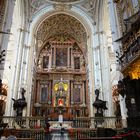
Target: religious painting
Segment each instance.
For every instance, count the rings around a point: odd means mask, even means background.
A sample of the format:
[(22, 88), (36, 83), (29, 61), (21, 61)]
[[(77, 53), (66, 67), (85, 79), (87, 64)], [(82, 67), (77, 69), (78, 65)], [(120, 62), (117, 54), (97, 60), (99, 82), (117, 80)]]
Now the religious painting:
[(73, 98), (74, 103), (80, 103), (81, 101), (80, 96), (80, 92), (81, 86), (79, 85), (74, 85), (74, 91), (73, 95), (74, 93)]
[(63, 66), (67, 66), (67, 48), (56, 48), (56, 66), (60, 67)]
[(47, 86), (43, 86), (45, 87), (41, 87), (41, 102), (46, 102), (48, 98), (48, 90)]
[(48, 68), (49, 60), (49, 56), (43, 56), (43, 68)]
[(80, 57), (74, 57), (74, 69), (80, 69)]
[(64, 103), (63, 99), (59, 98), (58, 100), (58, 104), (59, 106), (63, 106), (64, 104)]

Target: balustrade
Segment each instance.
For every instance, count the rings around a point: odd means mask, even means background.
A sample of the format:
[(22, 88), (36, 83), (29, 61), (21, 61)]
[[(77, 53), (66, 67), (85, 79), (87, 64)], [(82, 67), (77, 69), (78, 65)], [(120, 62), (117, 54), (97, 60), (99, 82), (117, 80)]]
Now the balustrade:
[[(72, 121), (72, 124), (71, 124), (73, 128), (89, 128), (91, 126), (95, 126), (98, 121), (102, 121), (102, 126), (105, 128), (121, 128), (126, 127), (122, 125), (123, 123), (121, 118), (111, 117), (91, 117), (93, 118), (83, 117), (84, 118), (78, 117), (80, 118), (76, 118), (70, 121)], [(45, 126), (45, 120), (48, 118), (42, 117), (7, 117), (5, 116), (0, 118), (1, 119), (3, 123), (7, 123), (8, 124), (7, 127), (10, 128), (31, 128), (29, 129), (44, 128)]]
[[(42, 117), (10, 117), (2, 116), (4, 117), (0, 117), (1, 123), (7, 123), (7, 127), (6, 127), (4, 135), (7, 136), (11, 134), (13, 134), (17, 136), (17, 137), (24, 138), (22, 137), (38, 140), (44, 140), (45, 135), (46, 119), (48, 118)], [(110, 128), (114, 129), (118, 128), (120, 129), (124, 127), (121, 118), (111, 117), (104, 117), (100, 118), (94, 117), (92, 118), (85, 117), (81, 118), (76, 118), (72, 120), (71, 119), (70, 125), (72, 126), (68, 129), (69, 135), (70, 137), (79, 139), (86, 138), (96, 137), (97, 123), (101, 121), (102, 120), (101, 126), (104, 128)], [(57, 121), (53, 121), (53, 124), (54, 122), (58, 123)], [(50, 125), (51, 123), (52, 121), (50, 121)], [(64, 122), (63, 122), (64, 124), (66, 123)], [(9, 134), (8, 132), (9, 130)]]

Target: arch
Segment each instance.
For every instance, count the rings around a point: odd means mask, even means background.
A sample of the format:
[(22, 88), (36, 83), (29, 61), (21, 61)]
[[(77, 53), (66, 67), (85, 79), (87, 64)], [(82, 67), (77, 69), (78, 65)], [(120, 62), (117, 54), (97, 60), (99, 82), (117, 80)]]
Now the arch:
[(58, 37), (61, 41), (62, 39), (64, 40), (68, 39), (69, 41), (76, 42), (80, 45), (82, 49), (86, 48), (85, 41), (86, 43), (87, 38), (87, 34), (84, 27), (83, 26), (78, 20), (71, 16), (64, 14), (56, 14), (52, 16), (50, 16), (42, 22), (41, 23), (37, 29), (36, 29), (35, 33), (37, 45), (36, 44), (37, 50), (40, 50), (42, 45), (46, 43), (45, 42), (49, 40), (51, 41), (54, 39), (52, 38), (57, 38), (58, 41)]
[(87, 37), (88, 36), (94, 32), (93, 21), (87, 14), (80, 9), (76, 7), (72, 6), (71, 10), (59, 11), (54, 9), (52, 5), (48, 6), (42, 9), (33, 15), (30, 20), (31, 21), (31, 25), (29, 31), (30, 29), (30, 35), (28, 45), (30, 46), (32, 41), (30, 40), (32, 40), (32, 36), (38, 28), (40, 24), (48, 18), (54, 15), (59, 14), (65, 14), (73, 17), (79, 21), (84, 27), (87, 33)]
[[(87, 35), (87, 50), (88, 59), (89, 59), (90, 56), (90, 60), (88, 60), (88, 66), (87, 67), (89, 73), (88, 76), (89, 86), (90, 84), (88, 91), (89, 89), (89, 94), (91, 113), (90, 115), (92, 118), (93, 114), (93, 108), (92, 104), (93, 100), (93, 94), (92, 94), (94, 90), (93, 86), (94, 84), (94, 79), (93, 75), (94, 71), (93, 67), (94, 63), (93, 64), (94, 59), (92, 54), (92, 50), (94, 45), (93, 41), (94, 31), (93, 20), (84, 12), (80, 9), (76, 7), (73, 6), (70, 10), (66, 10), (62, 11), (56, 10), (52, 7), (54, 6), (48, 6), (43, 9), (39, 11), (33, 16), (32, 16), (31, 20), (32, 22), (29, 30), (30, 30), (29, 38), (27, 46), (29, 46), (31, 48), (32, 52), (35, 48), (32, 47), (35, 45), (35, 36), (34, 36), (39, 26), (43, 21), (51, 16), (55, 15), (56, 14), (65, 14), (73, 17), (79, 21), (84, 27), (86, 31)], [(31, 86), (32, 81), (27, 79), (27, 75), (26, 77), (25, 75), (24, 80), (25, 78), (28, 86), (30, 84)], [(29, 76), (28, 74), (28, 79), (31, 76), (32, 78), (32, 75)], [(27, 68), (26, 73), (28, 73), (28, 69)], [(26, 59), (28, 63), (28, 58), (26, 58)], [(30, 91), (32, 90), (30, 86)], [(26, 53), (29, 53), (29, 49), (28, 52)], [(31, 72), (30, 74), (32, 74)], [(28, 55), (29, 57), (29, 54)]]

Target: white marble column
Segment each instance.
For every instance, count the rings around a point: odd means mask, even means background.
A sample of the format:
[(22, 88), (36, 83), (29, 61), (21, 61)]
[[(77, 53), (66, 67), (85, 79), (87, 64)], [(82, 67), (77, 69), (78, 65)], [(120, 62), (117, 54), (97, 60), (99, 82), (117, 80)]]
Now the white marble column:
[[(24, 17), (21, 16), (23, 11), (22, 11), (23, 9), (19, 6), (23, 5), (19, 2), (21, 1), (16, 1), (14, 10), (13, 19), (11, 30), (12, 34), (10, 37), (10, 38), (7, 50), (11, 51), (11, 54), (10, 52), (8, 56), (7, 54), (7, 59), (11, 59), (10, 58), (14, 61), (11, 61), (11, 70), (9, 75), (6, 75), (6, 72), (5, 74), (7, 78), (10, 78), (10, 81), (8, 86), (9, 88), (9, 90), (7, 98), (6, 111), (6, 115), (14, 115), (13, 106), (12, 108), (13, 104), (12, 98), (17, 99), (18, 97), (19, 80), (20, 70), (22, 54), (23, 40), (22, 22), (24, 21)], [(6, 69), (5, 67), (5, 73), (6, 71), (7, 67)], [(12, 54), (12, 59), (11, 57)]]
[[(5, 15), (3, 23), (2, 31), (10, 34), (2, 34), (1, 32), (0, 37), (0, 47), (1, 51), (4, 50), (7, 52), (8, 44), (9, 39), (11, 35), (10, 33), (12, 32), (10, 31), (13, 17), (13, 13), (15, 4), (15, 0), (4, 0), (6, 1), (5, 4), (6, 2), (5, 9)], [(4, 75), (3, 74), (4, 70), (3, 72), (4, 62), (3, 65), (1, 63), (2, 67), (1, 65), (0, 68), (1, 66), (0, 73), (1, 78), (6, 78), (2, 76)], [(4, 58), (5, 60), (5, 57)]]
[(109, 15), (110, 21), (111, 31), (113, 42), (112, 41), (113, 45), (114, 52), (117, 52), (115, 51), (120, 52), (121, 50), (120, 49), (121, 43), (119, 42), (114, 42), (121, 37), (121, 33), (120, 28), (119, 21), (116, 8), (116, 4), (115, 3), (114, 4), (112, 0), (108, 0), (108, 5)]
[[(97, 27), (98, 29), (98, 25), (95, 25), (94, 41), (93, 53), (94, 59), (94, 86), (95, 86), (93, 90), (93, 98), (92, 103), (94, 102), (96, 97), (95, 92), (96, 89), (99, 89), (100, 91), (100, 99), (104, 98), (102, 96), (102, 79), (101, 64), (101, 59), (100, 44), (100, 38), (99, 33)], [(93, 116), (95, 115), (96, 111), (95, 107), (93, 107)], [(90, 127), (95, 127), (94, 125)], [(93, 121), (92, 123), (94, 124)]]
[(120, 100), (120, 106), (122, 119), (123, 126), (124, 128), (127, 127), (127, 119), (126, 121), (127, 115), (127, 110), (125, 102), (126, 94), (123, 98), (120, 94), (119, 96)]
[(99, 44), (100, 46), (99, 41), (99, 34), (97, 31), (94, 35), (94, 42), (95, 40), (94, 45), (96, 47), (93, 48), (94, 62), (94, 69), (95, 79), (94, 77), (95, 85), (95, 89), (101, 89), (102, 87), (101, 71), (101, 67), (100, 58), (101, 60), (100, 55), (100, 48)]
[[(27, 103), (27, 107), (24, 110), (24, 114), (22, 115), (26, 116), (30, 116), (30, 109), (32, 104), (31, 101), (31, 97), (32, 85), (28, 83), (31, 83), (33, 79), (32, 78), (34, 71), (33, 65), (32, 61), (35, 61), (34, 57), (35, 53), (34, 54), (34, 49), (29, 46), (28, 47), (29, 36), (30, 34), (28, 30), (29, 30), (29, 24), (27, 21), (25, 25), (26, 30), (24, 30), (24, 39), (23, 37), (24, 42), (21, 62), (19, 83), (20, 87), (22, 87), (26, 90), (25, 94), (25, 98)], [(28, 77), (31, 73), (32, 76), (30, 78)], [(35, 43), (34, 45), (36, 45)], [(29, 70), (29, 74), (28, 72)]]
[(105, 32), (103, 32), (102, 34), (101, 32), (100, 38), (101, 36), (101, 41), (102, 43), (100, 44), (101, 60), (102, 76), (102, 81), (103, 85), (102, 90), (103, 96), (103, 100), (107, 101), (108, 110), (104, 112), (106, 113), (105, 114), (108, 116), (112, 116), (113, 114), (112, 106), (113, 104), (112, 96), (111, 85), (111, 77), (110, 68), (109, 53), (107, 45), (107, 38)]
[(89, 98), (88, 96), (89, 100), (90, 113), (90, 117), (93, 117), (94, 116), (93, 107), (93, 102), (94, 88), (94, 77), (95, 79), (94, 70), (94, 63), (93, 48), (94, 44), (93, 43), (93, 34), (91, 34), (91, 38), (89, 39), (88, 37), (87, 45), (89, 45), (88, 48), (88, 53), (87, 51), (88, 57), (87, 62), (88, 66), (87, 68), (88, 78), (89, 82), (88, 83), (89, 87), (88, 85), (88, 92)]

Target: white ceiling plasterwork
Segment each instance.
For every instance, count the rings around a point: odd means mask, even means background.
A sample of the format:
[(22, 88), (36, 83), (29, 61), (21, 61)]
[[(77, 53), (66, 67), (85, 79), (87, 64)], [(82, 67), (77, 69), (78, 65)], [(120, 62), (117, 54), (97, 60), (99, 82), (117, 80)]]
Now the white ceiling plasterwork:
[(56, 10), (66, 10), (66, 9), (71, 7), (74, 6), (78, 7), (79, 8), (88, 14), (88, 17), (89, 15), (92, 19), (94, 18), (96, 6), (97, 0), (30, 0), (30, 15), (32, 16), (38, 11), (47, 6), (52, 5), (54, 6)]

